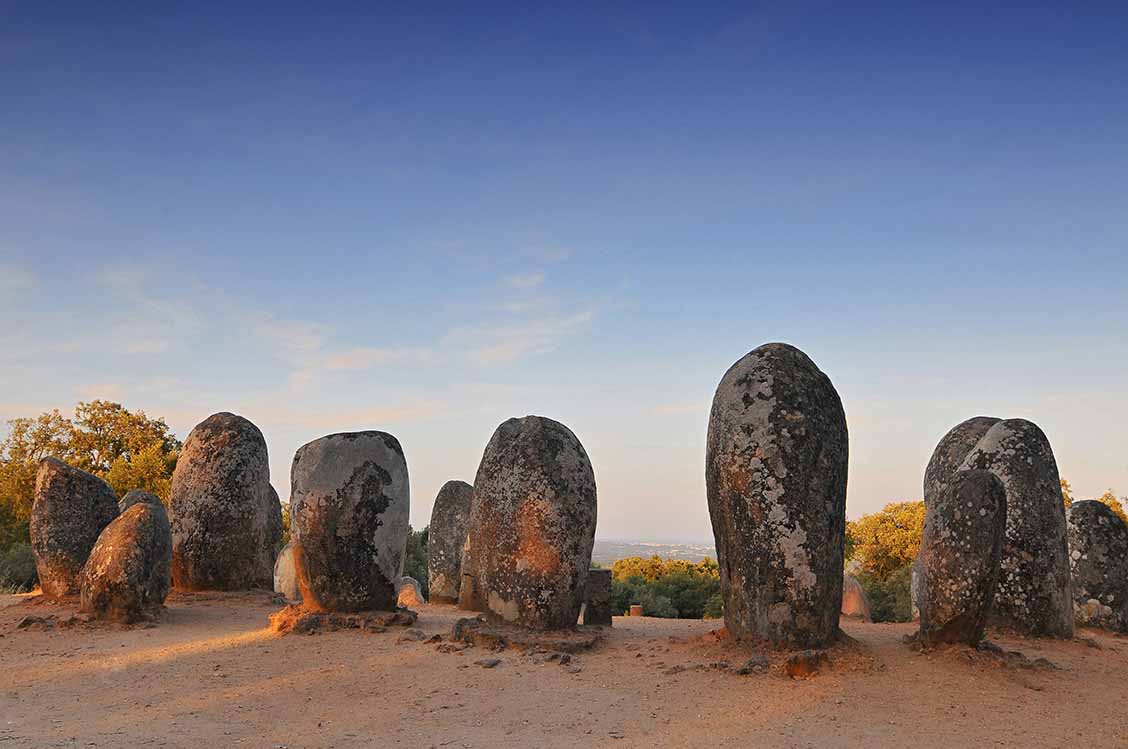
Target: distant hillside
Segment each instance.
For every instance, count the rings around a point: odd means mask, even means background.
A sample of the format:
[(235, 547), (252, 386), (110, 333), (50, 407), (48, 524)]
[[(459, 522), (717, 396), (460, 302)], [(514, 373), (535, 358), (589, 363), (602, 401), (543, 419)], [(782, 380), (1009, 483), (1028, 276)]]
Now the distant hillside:
[(607, 566), (619, 559), (636, 556), (643, 557), (658, 556), (671, 559), (681, 559), (697, 563), (706, 557), (717, 559), (715, 548), (712, 544), (695, 543), (670, 544), (640, 541), (606, 541), (596, 539), (593, 551), (593, 562)]

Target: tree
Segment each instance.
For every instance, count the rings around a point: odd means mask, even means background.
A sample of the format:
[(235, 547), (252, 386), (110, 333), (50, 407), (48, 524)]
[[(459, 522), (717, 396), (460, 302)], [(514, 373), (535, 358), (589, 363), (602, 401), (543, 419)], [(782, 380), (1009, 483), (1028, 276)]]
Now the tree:
[(925, 510), (923, 501), (889, 503), (880, 511), (847, 523), (847, 545), (851, 551), (850, 558), (857, 561), (862, 569), (883, 580), (907, 565), (911, 565), (918, 552), (922, 541)]
[[(1113, 491), (1109, 489), (1102, 495), (1095, 500), (1102, 503), (1107, 506), (1128, 525), (1128, 519), (1121, 501), (1115, 495)], [(1128, 502), (1128, 497), (1123, 499)]]
[(120, 496), (133, 489), (142, 489), (156, 494), (167, 503), (171, 486), (171, 475), (182, 445), (170, 431), (163, 419), (149, 419), (143, 411), (130, 412), (119, 404), (100, 400), (87, 403), (78, 403), (69, 441), (74, 466), (104, 478)]
[(9, 433), (0, 443), (0, 544), (4, 547), (17, 542), (27, 542), (27, 526), (34, 497), (35, 478), (40, 460), (50, 455), (105, 479), (120, 497), (132, 489), (143, 489), (154, 493), (167, 503), (169, 497), (172, 473), (182, 445), (162, 419), (151, 419), (142, 411), (131, 412), (118, 403), (96, 400), (77, 403), (74, 420), (62, 416), (57, 409), (32, 418), (19, 418), (8, 421)]
[(887, 504), (882, 510), (847, 523), (846, 535), (847, 558), (856, 561), (861, 569), (855, 574), (869, 600), (874, 621), (908, 621), (910, 617), (910, 598), (911, 566), (919, 551), (923, 535), (925, 509), (923, 501)]
[(1067, 509), (1070, 507), (1073, 501), (1072, 488), (1069, 482), (1063, 478), (1059, 478), (1064, 505)]
[(5, 547), (18, 541), (27, 542), (29, 521), (34, 495), (35, 479), (40, 459), (52, 455), (61, 456), (69, 454), (70, 422), (55, 409), (34, 418), (19, 418), (8, 421), (9, 434), (0, 444), (0, 524), (0, 542)]

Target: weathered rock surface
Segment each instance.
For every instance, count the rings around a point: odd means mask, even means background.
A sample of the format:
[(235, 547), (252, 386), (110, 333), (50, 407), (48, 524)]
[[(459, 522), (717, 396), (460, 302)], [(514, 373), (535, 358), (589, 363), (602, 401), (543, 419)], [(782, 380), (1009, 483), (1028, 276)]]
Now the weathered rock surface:
[(606, 637), (603, 630), (594, 628), (542, 630), (511, 624), (487, 622), (481, 617), (458, 619), (453, 626), (450, 638), (453, 643), (462, 643), (485, 649), (497, 651), (513, 648), (527, 651), (572, 654), (592, 649)]
[(70, 466), (57, 458), (47, 457), (39, 463), (30, 522), (30, 538), (42, 592), (48, 597), (58, 597), (78, 593), (82, 569), (101, 532), (119, 513), (117, 497), (107, 483), (98, 477)]
[(831, 382), (802, 351), (786, 344), (770, 343), (753, 350), (728, 370), (717, 387), (710, 416), (706, 460), (706, 480), (709, 506), (719, 559), (726, 627), (736, 638), (768, 641), (792, 647), (820, 647), (835, 639), (841, 607), (848, 449), (847, 424), (840, 399)]
[(274, 487), (268, 483), (269, 497), (267, 504), (269, 511), (266, 518), (265, 537), (273, 540), (269, 548), (270, 554), (270, 560), (273, 565), (283, 545), (282, 541), (284, 530), (280, 499)]
[(312, 611), (299, 604), (286, 606), (269, 617), (270, 626), (273, 631), (280, 634), (305, 634), (310, 635), (347, 629), (356, 629), (368, 633), (385, 633), (388, 627), (396, 626), (409, 627), (416, 623), (417, 615), (413, 612), (405, 610), (391, 611), (373, 611), (349, 613)]
[(462, 549), (459, 594), (457, 604), (460, 609), (471, 611), (482, 611), (481, 602), (475, 594), (475, 585), (474, 585), (472, 556), (470, 548), (470, 534), (468, 528), (467, 537)]
[(188, 590), (233, 590), (257, 588), (271, 590), (274, 563), (282, 532), (281, 509), (276, 493), (270, 485), (267, 446), (261, 431), (247, 419), (230, 413), (216, 413), (197, 425), (188, 436), (173, 474), (169, 512), (173, 542), (172, 580), (175, 587)]
[(275, 592), (283, 596), (287, 601), (296, 602), (301, 602), (301, 594), (298, 586), (293, 554), (293, 540), (285, 545), (279, 553), (275, 563), (273, 576)]
[(119, 513), (124, 513), (127, 509), (135, 504), (142, 503), (148, 503), (158, 505), (164, 509), (163, 504), (158, 496), (152, 493), (142, 490), (132, 490), (118, 501)]
[(860, 582), (853, 575), (845, 574), (843, 580), (843, 591), (841, 611), (841, 615), (872, 622), (872, 612), (868, 598)]
[(84, 567), (81, 579), (81, 609), (101, 619), (128, 623), (153, 617), (158, 613), (169, 591), (172, 551), (170, 526), (166, 511), (161, 503), (138, 499), (102, 531)]
[(986, 470), (965, 470), (942, 482), (926, 500), (926, 516), (919, 558), (922, 580), (918, 583), (921, 599), (920, 639), (929, 642), (948, 642), (975, 645), (982, 639), (996, 593), (1006, 516), (1006, 490), (998, 477)]
[(918, 556), (914, 560), (911, 568), (910, 587), (910, 597), (911, 617), (912, 621), (919, 621), (920, 617), (920, 589), (922, 582), (923, 574), (920, 557), (918, 552)]
[(611, 626), (613, 622), (612, 601), (612, 575), (610, 569), (591, 569), (588, 576), (587, 591), (583, 617), (583, 624), (590, 625)]
[(1098, 500), (1075, 501), (1067, 512), (1069, 547), (1076, 623), (1085, 626), (1101, 627), (1124, 633), (1128, 631), (1128, 527), (1111, 509)]
[(976, 416), (965, 421), (952, 428), (940, 441), (935, 448), (925, 471), (923, 486), (925, 502), (931, 496), (939, 496), (945, 485), (952, 480), (968, 455), (993, 426), (1001, 421), (998, 417)]
[(428, 571), (430, 600), (434, 603), (457, 603), (461, 579), (462, 554), (468, 531), (473, 487), (465, 482), (452, 480), (443, 485), (435, 499), (428, 531)]
[(825, 650), (817, 649), (810, 649), (792, 654), (785, 663), (784, 668), (785, 673), (793, 679), (803, 679), (815, 676), (826, 666), (830, 663), (829, 655)]
[(1073, 632), (1073, 601), (1067, 548), (1065, 515), (1057, 466), (1050, 444), (1041, 430), (1034, 423), (1021, 419), (1009, 419), (992, 425), (965, 458), (960, 469), (987, 469), (1000, 478), (1006, 490), (1007, 520), (1000, 574), (992, 619), (1028, 634), (1070, 638)]
[(401, 446), (394, 436), (377, 431), (332, 434), (302, 446), (295, 455), (291, 472), (291, 510), (295, 567), (304, 606), (312, 610), (335, 612), (394, 610), (397, 603), (396, 586), (403, 564), (408, 531), (409, 501), (408, 469)]
[(590, 462), (579, 440), (566, 426), (542, 416), (509, 419), (497, 428), (485, 450), (476, 478), (464, 566), (460, 606), (483, 612), (489, 620), (538, 629), (574, 628), (586, 590), (597, 517), (596, 483)]
[(424, 605), (426, 602), (421, 592), (421, 587), (418, 581), (409, 576), (404, 576), (399, 578), (397, 585), (397, 606), (404, 608), (410, 608), (416, 606)]

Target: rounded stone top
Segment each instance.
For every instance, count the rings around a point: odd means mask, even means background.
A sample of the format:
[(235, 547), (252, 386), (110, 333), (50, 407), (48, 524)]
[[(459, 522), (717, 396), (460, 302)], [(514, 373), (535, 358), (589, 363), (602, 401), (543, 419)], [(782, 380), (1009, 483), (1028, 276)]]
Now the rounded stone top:
[(565, 425), (550, 418), (536, 415), (509, 418), (497, 427), (486, 449), (486, 455), (501, 447), (508, 453), (510, 460), (528, 459), (535, 462), (529, 465), (551, 465), (566, 447), (570, 450), (577, 450), (590, 468), (590, 461), (581, 443), (574, 433)]
[(726, 371), (725, 378), (731, 373), (736, 370), (754, 366), (757, 361), (770, 361), (777, 366), (791, 366), (799, 369), (820, 371), (813, 361), (805, 352), (790, 344), (779, 342), (770, 342), (758, 346), (736, 362)]
[(239, 415), (228, 412), (218, 412), (208, 417), (194, 427), (190, 433), (187, 441), (203, 440), (208, 442), (221, 438), (225, 434), (235, 432), (248, 439), (260, 443), (265, 450), (266, 442), (260, 429), (248, 419)]
[(36, 478), (37, 487), (50, 485), (53, 481), (72, 481), (86, 490), (93, 490), (104, 494), (108, 492), (110, 496), (114, 496), (112, 489), (104, 479), (70, 465), (64, 461), (53, 456), (48, 456), (41, 459), (38, 464)]
[(442, 486), (439, 491), (438, 495), (446, 495), (462, 493), (468, 490), (473, 491), (472, 485), (462, 480), (447, 480)]
[(129, 492), (118, 501), (119, 510), (122, 514), (129, 508), (136, 504), (142, 503), (160, 506), (163, 510), (163, 504), (158, 496), (150, 492), (142, 490), (136, 489)]
[(50, 476), (56, 474), (60, 474), (85, 473), (54, 456), (47, 456), (40, 459), (37, 466), (37, 474), (41, 473), (45, 476)]
[(993, 426), (1002, 420), (998, 418), (987, 416), (975, 416), (960, 423), (947, 432), (937, 445), (930, 459), (924, 474), (924, 491), (926, 498), (930, 493), (930, 487), (935, 490), (937, 482), (945, 482), (951, 478), (963, 462), (967, 455)]
[(365, 448), (374, 443), (380, 443), (390, 451), (403, 458), (404, 454), (401, 444), (396, 437), (386, 432), (375, 430), (362, 430), (363, 431), (333, 433), (313, 440), (300, 447), (295, 454), (294, 461), (295, 465), (303, 453), (312, 450), (324, 450), (331, 444), (340, 444), (363, 443)]
[(1066, 512), (1069, 522), (1077, 524), (1087, 524), (1091, 523), (1107, 525), (1113, 528), (1121, 528), (1128, 529), (1123, 520), (1109, 507), (1102, 502), (1095, 500), (1078, 500), (1073, 502)]
[(1010, 461), (1016, 456), (1026, 456), (1033, 459), (1053, 458), (1052, 448), (1044, 432), (1037, 424), (1023, 418), (1011, 418), (993, 424), (974, 447), (974, 452), (967, 456), (962, 467), (974, 468), (985, 467), (990, 464), (992, 455), (1005, 455)]
[(775, 342), (764, 344), (753, 349), (730, 366), (721, 379), (714, 397), (714, 404), (727, 392), (741, 402), (746, 401), (745, 391), (751, 391), (770, 399), (773, 394), (773, 386), (776, 382), (790, 390), (794, 390), (796, 395), (800, 394), (807, 384), (817, 380), (826, 391), (833, 393), (840, 409), (840, 400), (829, 378), (805, 352), (789, 344)]
[[(439, 529), (453, 534), (452, 541), (458, 536), (465, 536), (465, 522), (459, 520), (468, 515), (473, 494), (473, 486), (466, 482), (459, 480), (447, 480), (437, 494), (432, 507), (431, 528), (432, 535)], [(461, 547), (461, 540), (458, 540), (458, 546)]]

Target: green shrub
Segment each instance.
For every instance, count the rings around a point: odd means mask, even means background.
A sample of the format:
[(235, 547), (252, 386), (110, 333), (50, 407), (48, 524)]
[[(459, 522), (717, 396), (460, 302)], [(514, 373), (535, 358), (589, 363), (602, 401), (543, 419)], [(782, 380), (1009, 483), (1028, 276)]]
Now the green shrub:
[(911, 620), (911, 564), (906, 564), (892, 572), (884, 578), (863, 569), (855, 575), (869, 599), (873, 622), (906, 622)]
[(653, 588), (648, 587), (641, 590), (635, 602), (641, 605), (645, 616), (665, 618), (678, 618), (678, 610), (669, 598), (656, 592)]
[(30, 545), (25, 543), (13, 543), (4, 552), (0, 553), (0, 589), (18, 592), (29, 591), (38, 584), (38, 580), (34, 557)]
[(642, 605), (646, 616), (666, 618), (705, 618), (707, 605), (713, 596), (719, 597), (719, 579), (713, 576), (697, 574), (684, 570), (678, 569), (649, 580), (637, 574), (626, 577), (612, 578), (612, 605), (614, 613), (625, 613), (632, 604)]
[(713, 595), (707, 600), (704, 611), (704, 619), (719, 619), (723, 617), (723, 596), (718, 592)]
[(712, 595), (719, 593), (720, 585), (719, 577), (709, 577), (695, 574), (685, 571), (677, 571), (663, 575), (650, 584), (656, 594), (669, 600), (675, 609), (677, 618), (686, 618), (699, 619), (704, 618), (706, 605)]
[(617, 614), (625, 614), (632, 603), (638, 603), (639, 592), (646, 582), (641, 578), (634, 577), (624, 580), (612, 579), (612, 613)]

